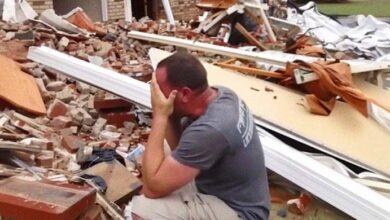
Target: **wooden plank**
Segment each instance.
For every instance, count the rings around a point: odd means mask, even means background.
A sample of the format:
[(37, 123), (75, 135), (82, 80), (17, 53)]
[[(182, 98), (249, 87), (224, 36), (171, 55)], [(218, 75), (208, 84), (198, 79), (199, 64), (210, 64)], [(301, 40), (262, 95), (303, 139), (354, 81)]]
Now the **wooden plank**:
[(259, 49), (262, 51), (267, 50), (267, 48), (259, 41), (248, 32), (241, 24), (237, 22), (235, 25), (235, 27), (245, 38), (248, 42), (254, 45)]
[(353, 77), (353, 81), (356, 86), (369, 97), (373, 98), (385, 104), (390, 105), (390, 90), (386, 90), (382, 88), (364, 80), (365, 76), (366, 75), (354, 75)]
[(0, 55), (0, 64), (1, 68), (0, 73), (0, 98), (17, 107), (34, 114), (42, 115), (46, 113), (46, 109), (44, 104), (40, 93), (35, 81), (34, 77), (31, 76), (21, 71), (20, 69), (14, 61), (4, 56)]
[[(312, 143), (316, 148), (359, 165), (368, 169), (376, 171), (386, 176), (390, 177), (390, 161), (387, 156), (390, 155), (390, 134), (372, 119), (366, 118), (346, 104), (338, 101), (330, 116), (320, 116), (311, 114), (308, 110), (303, 107), (304, 101), (304, 95), (269, 82), (249, 76), (245, 76), (210, 64), (204, 63), (208, 73), (208, 80), (211, 85), (221, 85), (236, 91), (239, 96), (246, 102), (253, 113), (258, 119), (274, 125), (279, 128)], [(151, 50), (150, 54), (153, 62), (157, 62), (170, 54), (160, 50)], [(266, 87), (271, 88), (274, 92), (265, 92)], [(250, 88), (255, 88), (260, 91), (256, 91)]]
[(130, 199), (138, 189), (142, 186), (142, 182), (121, 164), (115, 160), (111, 162), (105, 162), (99, 163), (94, 166), (89, 168), (81, 173), (86, 174), (94, 175), (102, 177), (105, 181), (107, 185), (107, 190), (105, 195), (108, 200), (119, 203), (126, 199)]
[(284, 76), (280, 73), (269, 71), (243, 66), (238, 66), (233, 64), (225, 63), (217, 63), (218, 66), (229, 69), (251, 74), (259, 76), (277, 78), (282, 79), (286, 77)]

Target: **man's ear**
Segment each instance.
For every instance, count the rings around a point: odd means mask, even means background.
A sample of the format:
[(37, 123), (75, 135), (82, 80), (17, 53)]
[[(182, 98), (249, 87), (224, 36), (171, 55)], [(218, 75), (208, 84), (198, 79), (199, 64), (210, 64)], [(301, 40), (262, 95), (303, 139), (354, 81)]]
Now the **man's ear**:
[(187, 103), (190, 101), (191, 96), (193, 92), (190, 88), (186, 87), (182, 87), (184, 88), (181, 88), (179, 93), (180, 93), (181, 98), (182, 102)]

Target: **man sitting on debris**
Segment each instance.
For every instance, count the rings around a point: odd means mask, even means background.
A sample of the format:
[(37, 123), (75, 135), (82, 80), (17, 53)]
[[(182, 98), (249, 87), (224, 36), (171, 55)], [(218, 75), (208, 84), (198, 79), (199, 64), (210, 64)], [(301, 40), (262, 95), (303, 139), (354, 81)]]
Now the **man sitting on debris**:
[[(132, 203), (133, 219), (221, 219), (225, 220), (234, 219), (267, 219), (269, 214), (269, 192), (263, 153), (259, 138), (254, 125), (253, 117), (244, 102), (231, 90), (221, 87), (212, 87), (208, 85), (206, 71), (198, 59), (188, 53), (178, 52), (160, 62), (151, 84), (151, 94), (153, 113), (152, 127), (143, 160), (143, 167), (144, 195), (135, 197)], [(164, 154), (164, 141), (165, 137), (173, 152), (168, 155)], [(186, 128), (181, 126), (187, 124)]]

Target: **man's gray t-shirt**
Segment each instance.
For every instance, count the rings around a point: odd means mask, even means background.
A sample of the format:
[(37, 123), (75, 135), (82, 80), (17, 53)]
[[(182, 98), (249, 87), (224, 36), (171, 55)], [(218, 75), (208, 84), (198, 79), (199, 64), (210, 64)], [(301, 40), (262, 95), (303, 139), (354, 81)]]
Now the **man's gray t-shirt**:
[(186, 127), (176, 149), (172, 152), (172, 156), (178, 161), (183, 164), (200, 169), (200, 173), (195, 180), (198, 190), (202, 193), (216, 196), (222, 200), (233, 209), (238, 212), (243, 219), (268, 219), (269, 211), (269, 191), (263, 152), (257, 132), (254, 123), (252, 115), (243, 101), (232, 91), (223, 87), (217, 87), (218, 93), (217, 97), (209, 105), (205, 113)]

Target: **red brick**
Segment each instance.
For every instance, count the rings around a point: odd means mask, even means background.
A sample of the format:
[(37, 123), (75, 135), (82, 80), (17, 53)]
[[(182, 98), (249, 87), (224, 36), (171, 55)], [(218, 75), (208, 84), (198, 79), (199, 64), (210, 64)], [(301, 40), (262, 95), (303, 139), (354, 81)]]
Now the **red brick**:
[(69, 135), (70, 136), (65, 136), (63, 137), (61, 142), (62, 146), (66, 149), (71, 153), (76, 153), (80, 147), (85, 146), (85, 143), (79, 138), (77, 136)]
[(72, 119), (68, 117), (64, 116), (58, 116), (54, 118), (50, 121), (50, 125), (53, 129), (58, 130), (59, 130), (70, 127), (72, 124)]
[(40, 155), (35, 158), (35, 162), (37, 166), (45, 168), (52, 168), (53, 164), (53, 158), (52, 156), (44, 155)]
[(47, 110), (47, 115), (49, 118), (53, 118), (59, 116), (65, 116), (67, 114), (68, 110), (68, 108), (66, 104), (61, 101), (57, 99), (49, 106), (48, 112)]
[(0, 182), (0, 210), (1, 216), (5, 219), (17, 219), (32, 220), (41, 219), (62, 220), (75, 219), (90, 208), (95, 203), (96, 191), (89, 187), (85, 187), (77, 185), (51, 182), (38, 182), (26, 181), (15, 178), (9, 178)]
[(129, 102), (119, 98), (112, 98), (108, 99), (100, 99), (94, 100), (94, 108), (99, 109), (107, 109), (124, 108), (131, 108), (132, 106), (133, 105)]
[(136, 117), (135, 117), (134, 113), (126, 112), (125, 113), (121, 112), (122, 113), (113, 113), (101, 114), (101, 117), (106, 119), (108, 124), (114, 125), (119, 128), (122, 127), (123, 127), (123, 123), (127, 121), (134, 122), (136, 121)]
[(287, 206), (288, 210), (289, 211), (295, 214), (302, 215), (303, 215), (308, 208), (312, 202), (312, 198), (311, 197), (308, 193), (302, 192), (299, 198), (290, 200), (287, 202)]
[(115, 149), (117, 147), (117, 143), (113, 141), (110, 141), (106, 142), (103, 146), (104, 149)]

